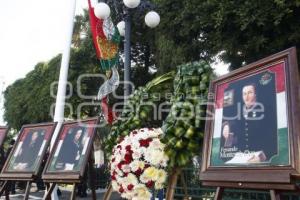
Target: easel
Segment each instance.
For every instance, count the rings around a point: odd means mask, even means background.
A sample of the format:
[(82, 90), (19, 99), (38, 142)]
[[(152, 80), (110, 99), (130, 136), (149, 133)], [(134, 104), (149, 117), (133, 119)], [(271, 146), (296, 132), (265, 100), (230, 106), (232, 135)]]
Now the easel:
[(166, 200), (172, 200), (174, 199), (175, 189), (176, 185), (178, 181), (178, 178), (180, 178), (181, 183), (183, 187), (184, 193), (184, 200), (188, 200), (189, 199), (187, 189), (187, 185), (185, 180), (184, 175), (181, 168), (174, 168), (172, 171), (171, 175), (168, 181), (168, 185), (166, 193)]
[(294, 184), (278, 184), (268, 183), (264, 184), (260, 183), (243, 183), (239, 182), (235, 183), (231, 182), (205, 182), (207, 181), (203, 182), (202, 183), (203, 186), (210, 186), (217, 187), (216, 192), (214, 199), (215, 200), (222, 200), (222, 197), (226, 188), (245, 189), (254, 189), (265, 190), (269, 190), (271, 198), (271, 200), (280, 200), (280, 192), (283, 191), (299, 191), (299, 188)]
[[(13, 181), (25, 181), (26, 183), (26, 189), (24, 195), (24, 200), (27, 200), (29, 197), (30, 190), (32, 182), (35, 182), (39, 177), (40, 179), (41, 175), (40, 173), (43, 168), (42, 163), (45, 157), (47, 149), (49, 145), (50, 141), (50, 139), (56, 126), (56, 123), (42, 123), (38, 124), (33, 124), (23, 125), (17, 140), (6, 161), (1, 174), (0, 175), (0, 180), (4, 181), (0, 189), (0, 198), (4, 192), (5, 194), (5, 198), (8, 200), (9, 198), (9, 188), (8, 188)], [(44, 149), (39, 149), (40, 155), (39, 160), (38, 160), (34, 162), (38, 162), (35, 167), (33, 171), (28, 171), (8, 170), (8, 169), (11, 159), (15, 153), (16, 148), (19, 143), (22, 136), (26, 129), (31, 129), (33, 128), (37, 128), (38, 129), (45, 128), (44, 130), (48, 133), (46, 133), (42, 135), (46, 137), (42, 140), (46, 140), (46, 142), (43, 148)], [(48, 137), (50, 138), (45, 138)]]
[(108, 187), (106, 192), (105, 193), (104, 198), (103, 196), (103, 200), (110, 200), (111, 196), (113, 191), (111, 183), (110, 183)]
[[(68, 184), (72, 184), (73, 186), (71, 195), (70, 200), (75, 200), (76, 198), (76, 189), (78, 185), (82, 182), (84, 177), (74, 173), (72, 174), (61, 174), (60, 176), (56, 175), (43, 175), (43, 179), (45, 183), (50, 183), (50, 187), (47, 190), (46, 194), (43, 199), (45, 200), (49, 200), (51, 199), (51, 195), (55, 187), (58, 183)], [(95, 177), (93, 153), (91, 153), (89, 159), (89, 160), (84, 168), (85, 169), (87, 167), (90, 178), (90, 185), (92, 193), (92, 200), (96, 200), (96, 196), (95, 183), (93, 178), (91, 177)], [(90, 152), (94, 152), (93, 150)]]
[[(1, 187), (0, 190), (0, 198), (5, 192), (5, 199), (8, 200), (9, 200), (9, 188), (8, 188), (12, 182), (13, 181), (26, 181), (26, 189), (24, 194), (24, 198), (22, 199), (27, 200), (29, 197), (29, 195), (32, 182), (35, 182), (37, 178), (37, 177), (30, 174), (12, 174), (8, 176), (7, 174), (3, 174), (5, 175), (1, 175), (1, 180), (4, 180), (4, 182)], [(18, 178), (21, 176), (22, 176), (22, 178)], [(27, 175), (27, 179), (26, 177)]]

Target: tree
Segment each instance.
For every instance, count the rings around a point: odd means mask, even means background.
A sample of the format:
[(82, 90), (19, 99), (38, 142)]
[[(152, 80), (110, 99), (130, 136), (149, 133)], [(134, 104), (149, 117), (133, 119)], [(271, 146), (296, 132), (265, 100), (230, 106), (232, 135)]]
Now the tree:
[(58, 79), (58, 73), (56, 69), (58, 68), (60, 61), (60, 56), (54, 58), (48, 63), (38, 63), (33, 71), (29, 72), (24, 79), (20, 79), (13, 83), (12, 85), (8, 86), (4, 93), (4, 106), (5, 110), (4, 114), (4, 118), (8, 123), (8, 125), (15, 129), (20, 129), (23, 124), (44, 122), (51, 121), (50, 110), (51, 106), (56, 100), (50, 96), (50, 88), (53, 81)]
[(157, 29), (156, 52), (155, 51), (156, 64), (163, 70), (169, 70), (167, 65), (175, 66), (184, 62), (201, 59), (212, 60), (214, 56), (220, 55), (221, 60), (231, 64), (231, 70), (251, 62), (293, 46), (300, 47), (300, 1), (274, 0), (255, 1), (253, 0), (231, 0), (227, 1), (209, 0), (155, 0), (161, 14), (161, 22)]

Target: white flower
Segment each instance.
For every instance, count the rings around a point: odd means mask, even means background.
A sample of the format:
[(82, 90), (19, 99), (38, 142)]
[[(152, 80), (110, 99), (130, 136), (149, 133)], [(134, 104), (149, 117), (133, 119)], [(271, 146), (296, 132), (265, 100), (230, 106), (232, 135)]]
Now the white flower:
[(135, 138), (133, 139), (132, 140), (132, 149), (139, 149), (140, 148), (140, 144), (138, 140)]
[(149, 146), (149, 148), (159, 149), (163, 149), (164, 148), (164, 144), (163, 146), (162, 144), (158, 138), (154, 138), (156, 139), (153, 139)]
[(133, 152), (132, 156), (134, 160), (136, 160), (140, 159), (141, 155), (142, 157), (142, 152), (141, 154), (140, 150), (137, 150)]
[(121, 194), (121, 197), (127, 199), (132, 199), (134, 195), (134, 192), (130, 191), (127, 191), (125, 194), (125, 192)]
[(146, 176), (144, 173), (140, 176), (140, 181), (143, 183), (148, 183), (146, 182), (151, 181), (151, 177)]
[(138, 184), (138, 182), (137, 178), (134, 174), (130, 173), (129, 173), (127, 177), (128, 179), (129, 184), (135, 185), (134, 186)]
[(136, 186), (135, 190), (135, 194), (133, 198), (131, 199), (134, 200), (150, 200), (152, 196), (152, 195), (149, 191), (145, 185), (141, 184), (140, 184)]
[(132, 162), (131, 161), (130, 166), (132, 171), (135, 172), (139, 169), (143, 170), (145, 165), (146, 164), (142, 161), (136, 160)]
[(117, 182), (113, 180), (112, 182), (112, 186), (113, 190), (118, 191), (119, 189), (118, 183)]
[(160, 150), (152, 149), (150, 149), (150, 150), (146, 152), (145, 156), (145, 160), (146, 160), (152, 164), (152, 165), (157, 166), (163, 161), (164, 157), (164, 152)]
[(131, 169), (129, 165), (122, 165), (122, 167), (121, 167), (123, 171), (123, 172), (128, 173), (129, 173)]
[(158, 176), (157, 183), (163, 184), (166, 180), (167, 176), (167, 174), (165, 170), (160, 169), (159, 171), (158, 169)]
[(154, 188), (157, 190), (162, 189), (163, 188), (163, 184), (159, 183), (160, 182), (155, 182)]

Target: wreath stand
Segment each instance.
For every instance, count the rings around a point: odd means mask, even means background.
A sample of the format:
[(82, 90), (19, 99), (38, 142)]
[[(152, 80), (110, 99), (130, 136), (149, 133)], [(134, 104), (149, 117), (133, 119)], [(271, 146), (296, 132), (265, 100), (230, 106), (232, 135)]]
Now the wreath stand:
[(169, 178), (166, 193), (166, 200), (174, 200), (175, 188), (178, 182), (178, 178), (180, 178), (180, 181), (183, 187), (184, 192), (184, 196), (183, 200), (187, 200), (189, 199), (188, 194), (186, 181), (184, 177), (184, 175), (181, 168), (174, 168), (172, 171), (171, 176)]
[[(48, 175), (43, 175), (43, 179), (45, 183), (49, 183), (50, 185), (44, 197), (43, 196), (43, 200), (51, 200), (51, 195), (55, 187), (58, 183), (68, 184), (72, 184), (73, 186), (71, 195), (70, 200), (75, 200), (76, 198), (76, 189), (78, 185), (82, 182), (83, 177), (78, 174), (68, 174), (52, 175), (46, 174)], [(94, 160), (92, 156), (93, 154), (94, 153), (90, 154), (89, 160), (86, 165), (90, 178), (90, 185), (92, 193), (92, 200), (96, 200), (96, 196), (95, 183), (93, 178), (91, 177), (95, 177)]]

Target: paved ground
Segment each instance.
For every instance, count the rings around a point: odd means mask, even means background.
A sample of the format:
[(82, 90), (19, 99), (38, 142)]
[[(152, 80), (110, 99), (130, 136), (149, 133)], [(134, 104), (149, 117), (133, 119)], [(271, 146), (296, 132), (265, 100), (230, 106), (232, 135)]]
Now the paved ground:
[[(37, 192), (35, 187), (32, 187), (30, 194), (29, 199), (36, 200), (41, 200), (44, 194), (44, 191), (39, 191)], [(59, 198), (61, 200), (69, 200), (70, 198), (71, 193), (69, 188), (64, 188), (60, 187), (62, 194)], [(12, 200), (23, 199), (24, 195), (23, 196), (24, 192), (23, 190), (16, 190), (16, 194), (12, 195), (10, 195), (10, 199)], [(103, 197), (105, 193), (105, 190), (101, 189), (99, 189), (96, 191), (97, 195), (97, 199), (101, 200)], [(76, 197), (76, 199), (81, 200), (85, 200), (92, 199), (90, 191), (88, 191), (88, 196), (85, 198)], [(111, 198), (111, 200), (121, 200), (120, 196), (116, 193), (114, 193)], [(2, 197), (1, 196), (1, 200), (6, 198)]]

